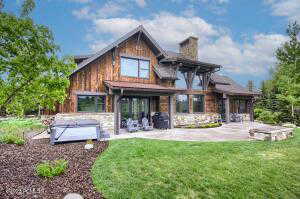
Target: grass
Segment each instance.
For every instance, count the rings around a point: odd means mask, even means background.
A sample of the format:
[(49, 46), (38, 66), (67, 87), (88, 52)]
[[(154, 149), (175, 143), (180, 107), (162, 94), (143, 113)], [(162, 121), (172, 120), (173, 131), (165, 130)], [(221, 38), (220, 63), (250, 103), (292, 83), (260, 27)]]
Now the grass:
[(278, 142), (186, 142), (166, 141), (139, 139), (132, 139), (111, 141), (108, 149), (105, 153), (98, 157), (92, 168), (92, 174), (93, 182), (99, 192), (103, 193), (105, 198), (176, 198), (181, 199), (204, 198), (300, 198), (300, 129), (297, 129), (294, 138)]
[(9, 144), (16, 144), (20, 145), (24, 144), (23, 136), (23, 132), (24, 133), (31, 131), (39, 131), (43, 129), (44, 127), (40, 120), (31, 118), (30, 119), (26, 118), (11, 118), (13, 119), (3, 120), (5, 121), (0, 121), (0, 142), (1, 142)]

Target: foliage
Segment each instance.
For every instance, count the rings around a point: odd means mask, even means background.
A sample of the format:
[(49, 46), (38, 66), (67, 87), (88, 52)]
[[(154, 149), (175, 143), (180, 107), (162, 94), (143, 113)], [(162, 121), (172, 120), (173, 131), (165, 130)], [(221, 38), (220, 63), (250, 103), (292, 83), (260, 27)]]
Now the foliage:
[(10, 118), (12, 119), (5, 120), (0, 122), (0, 135), (3, 134), (12, 134), (16, 136), (23, 136), (24, 131), (25, 132), (32, 131), (39, 131), (45, 128), (43, 124), (42, 124), (40, 120), (32, 118), (31, 119), (21, 118)]
[(115, 140), (111, 141), (109, 147), (106, 152), (100, 155), (95, 162), (92, 169), (92, 176), (93, 182), (99, 192), (101, 192), (105, 198), (234, 198), (299, 198), (300, 192), (299, 176), (300, 170), (299, 164), (300, 160), (300, 129), (298, 129), (293, 138), (278, 142), (261, 142), (257, 141), (249, 142), (185, 142), (139, 139)]
[(0, 114), (16, 114), (21, 115), (28, 110), (36, 109), (40, 106), (49, 109), (54, 109), (56, 102), (63, 102), (66, 96), (66, 90), (69, 86), (69, 76), (75, 67), (75, 63), (70, 57), (58, 58), (57, 54), (60, 48), (54, 43), (54, 39), (51, 31), (44, 25), (35, 24), (32, 19), (27, 16), (34, 7), (34, 2), (29, 0), (24, 2), (23, 10), (21, 16), (26, 15), (26, 17), (18, 17), (10, 13), (0, 12), (0, 101)]
[[(261, 87), (262, 92), (262, 96), (256, 105), (256, 108), (264, 109), (273, 113), (278, 112), (278, 120), (282, 122), (292, 122), (300, 125), (300, 114), (295, 111), (296, 107), (300, 105), (300, 42), (298, 38), (300, 31), (300, 25), (296, 22), (289, 24), (287, 31), (290, 40), (284, 43), (281, 47), (277, 49), (276, 54), (277, 61), (278, 63), (272, 72), (272, 78), (269, 80), (263, 81)], [(264, 112), (264, 116), (267, 116), (268, 112)]]
[(207, 123), (209, 124), (204, 124), (199, 126), (199, 128), (214, 128), (222, 126), (222, 124), (220, 123)]
[(62, 175), (60, 174), (64, 173), (68, 166), (68, 161), (61, 159), (60, 160), (56, 160), (51, 162), (50, 161), (46, 161), (42, 163), (39, 163), (36, 167), (36, 172), (38, 175), (39, 176), (44, 177), (51, 178), (55, 176)]
[(261, 121), (267, 124), (277, 124), (279, 122), (279, 118), (280, 114), (279, 112), (273, 112), (266, 110), (257, 108), (253, 111), (256, 113), (254, 113), (257, 120)]
[(0, 143), (9, 144), (15, 144), (21, 146), (19, 145), (23, 145), (25, 144), (25, 140), (19, 136), (18, 136), (14, 134), (3, 134), (5, 135), (0, 135)]

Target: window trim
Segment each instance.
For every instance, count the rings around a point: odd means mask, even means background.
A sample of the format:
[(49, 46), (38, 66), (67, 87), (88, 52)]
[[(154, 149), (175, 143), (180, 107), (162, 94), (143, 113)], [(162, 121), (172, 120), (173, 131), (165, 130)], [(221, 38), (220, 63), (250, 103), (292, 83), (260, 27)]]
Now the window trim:
[[(176, 95), (175, 102), (175, 107), (176, 113), (181, 114), (189, 114), (190, 112), (190, 97), (189, 96), (191, 95), (187, 94), (180, 94)], [(186, 95), (187, 97), (187, 103), (188, 111), (186, 112), (178, 112), (177, 109), (177, 96), (179, 95)]]
[[(193, 113), (205, 113), (206, 112), (205, 109), (205, 104), (206, 106), (205, 99), (206, 95), (204, 94), (193, 94), (192, 97), (192, 109)], [(199, 95), (203, 96), (203, 112), (194, 112), (194, 100), (193, 100), (195, 95)]]
[[(121, 54), (120, 59), (120, 76), (125, 77), (135, 78), (144, 79), (150, 79), (150, 68), (151, 62), (150, 58), (140, 57), (124, 55), (125, 54)], [(121, 59), (123, 58), (137, 60), (138, 64), (138, 74), (137, 78), (136, 76), (122, 75), (122, 66), (121, 61), (122, 63)], [(141, 69), (140, 66), (140, 61), (147, 61), (149, 63), (148, 68), (149, 69)], [(140, 77), (140, 72), (141, 70), (148, 71), (148, 77)]]
[[(76, 111), (79, 113), (101, 113), (106, 112), (106, 95), (91, 95), (85, 94), (87, 95), (79, 94), (78, 94), (76, 99), (77, 99), (76, 107)], [(88, 111), (79, 111), (78, 108), (78, 100), (79, 102), (78, 98), (81, 96), (85, 97), (88, 96), (95, 97), (94, 104), (95, 102), (95, 109), (96, 107), (95, 111), (92, 112)], [(104, 102), (103, 106), (104, 110), (102, 111), (97, 111), (99, 110), (98, 107), (98, 101), (99, 97), (103, 97), (104, 98)]]

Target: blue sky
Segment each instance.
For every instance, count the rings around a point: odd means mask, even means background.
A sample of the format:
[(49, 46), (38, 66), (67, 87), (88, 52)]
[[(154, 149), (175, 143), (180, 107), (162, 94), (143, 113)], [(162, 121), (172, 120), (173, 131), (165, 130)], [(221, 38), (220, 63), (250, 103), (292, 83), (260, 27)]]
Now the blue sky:
[[(156, 0), (37, 0), (37, 6), (32, 16), (37, 23), (47, 25), (54, 33), (56, 43), (60, 45), (62, 55), (89, 54), (101, 49), (138, 25), (143, 24), (150, 33), (164, 49), (177, 51), (179, 42), (191, 35), (199, 37), (199, 60), (223, 65), (222, 74), (228, 75), (243, 85), (250, 79), (255, 81), (256, 86), (259, 86), (261, 80), (268, 78), (270, 67), (275, 65), (274, 50), (287, 40), (285, 30), (289, 21), (294, 20), (300, 21), (300, 0), (166, 0), (162, 1)], [(6, 11), (18, 14), (22, 0), (4, 0)]]

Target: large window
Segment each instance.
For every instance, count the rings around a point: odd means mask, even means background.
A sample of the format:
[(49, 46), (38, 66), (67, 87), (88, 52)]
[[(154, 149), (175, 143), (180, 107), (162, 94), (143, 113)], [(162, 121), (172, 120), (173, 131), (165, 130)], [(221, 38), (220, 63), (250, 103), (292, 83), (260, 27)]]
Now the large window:
[(204, 95), (193, 95), (193, 112), (195, 113), (204, 112)]
[(133, 58), (121, 57), (121, 75), (124, 76), (134, 77), (145, 78), (149, 78), (150, 65), (150, 61), (148, 60), (137, 59)]
[(105, 96), (89, 96), (79, 95), (77, 101), (77, 111), (80, 112), (105, 112)]
[(176, 98), (176, 111), (179, 113), (187, 113), (189, 112), (189, 108), (188, 95), (177, 95)]

